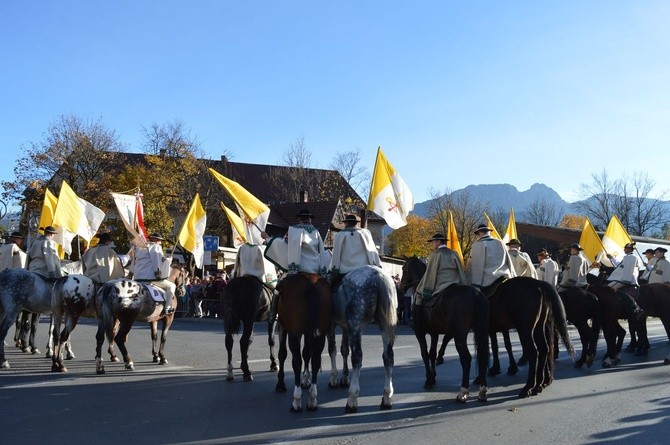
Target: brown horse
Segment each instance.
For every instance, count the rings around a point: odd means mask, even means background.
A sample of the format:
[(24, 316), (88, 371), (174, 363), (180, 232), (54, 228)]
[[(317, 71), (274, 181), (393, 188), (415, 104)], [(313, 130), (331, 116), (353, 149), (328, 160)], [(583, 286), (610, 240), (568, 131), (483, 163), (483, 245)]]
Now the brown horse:
[[(293, 400), (290, 408), (291, 412), (302, 412), (302, 397), (301, 376), (303, 360), (311, 365), (311, 382), (307, 411), (314, 411), (318, 409), (317, 394), (317, 376), (321, 366), (321, 355), (325, 345), (326, 337), (331, 327), (332, 306), (330, 285), (325, 279), (315, 274), (299, 273), (286, 275), (278, 285), (278, 314), (280, 342), (278, 355), (279, 363), (278, 379), (275, 390), (279, 392), (286, 392), (286, 386), (284, 380), (284, 364), (287, 357), (286, 341), (287, 337), (292, 357), (292, 365), (294, 373), (294, 387)], [(304, 336), (304, 346), (301, 353), (301, 341)]]
[(621, 351), (626, 333), (626, 330), (620, 325), (619, 320), (624, 319), (629, 320), (629, 326), (635, 325), (637, 320), (641, 315), (641, 311), (639, 306), (635, 300), (627, 294), (622, 292), (618, 292), (609, 286), (602, 284), (592, 284), (588, 287), (588, 291), (596, 296), (598, 300), (602, 317), (601, 322), (603, 334), (606, 342), (607, 348), (606, 352), (603, 358), (602, 366), (608, 368), (621, 362)]
[(554, 360), (554, 337), (556, 333), (561, 337), (569, 354), (573, 357), (574, 351), (568, 333), (564, 306), (556, 290), (548, 283), (527, 277), (514, 277), (499, 285), (489, 300), (492, 332), (516, 329), (523, 349), (523, 354), (528, 359), (529, 369), (526, 384), (519, 393), (519, 397), (523, 398), (540, 393), (544, 388), (553, 382)]
[[(635, 325), (638, 335), (638, 342), (636, 355), (647, 355), (650, 346), (648, 338), (646, 322), (646, 317), (658, 317), (663, 324), (670, 341), (670, 285), (663, 283), (653, 283), (640, 286), (637, 302), (642, 310), (642, 315)], [(670, 356), (664, 360), (664, 364), (670, 364)]]
[[(141, 283), (128, 279), (122, 278), (106, 282), (98, 291), (96, 295), (96, 309), (98, 317), (98, 330), (96, 336), (96, 371), (99, 375), (105, 373), (101, 355), (101, 348), (106, 336), (109, 343), (116, 343), (124, 359), (125, 369), (134, 371), (134, 365), (125, 345), (127, 336), (135, 321), (149, 322), (151, 326), (152, 348), (153, 361), (161, 364), (167, 364), (164, 351), (167, 335), (174, 319), (174, 312), (168, 314), (164, 313), (165, 301), (154, 300), (153, 293), (162, 291), (152, 286), (148, 283)], [(184, 290), (186, 273), (181, 266), (172, 266), (169, 279), (176, 284), (177, 288), (171, 303), (172, 307), (177, 307), (177, 295), (182, 294)], [(159, 348), (155, 347), (158, 339), (157, 328), (158, 321), (162, 321), (162, 330)]]

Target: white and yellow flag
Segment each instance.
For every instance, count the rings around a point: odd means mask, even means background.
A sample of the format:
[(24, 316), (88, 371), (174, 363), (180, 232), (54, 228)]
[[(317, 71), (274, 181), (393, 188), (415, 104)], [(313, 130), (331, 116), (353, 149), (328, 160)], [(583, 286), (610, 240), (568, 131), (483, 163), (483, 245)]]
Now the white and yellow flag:
[(384, 155), (379, 146), (377, 154), (368, 203), (368, 210), (373, 211), (384, 219), (387, 225), (394, 229), (397, 229), (407, 224), (407, 217), (414, 206), (414, 197), (406, 184)]
[[(628, 243), (632, 243), (632, 240), (621, 222), (617, 216), (613, 215), (610, 220), (602, 240), (602, 244), (604, 248), (604, 253), (609, 254), (618, 260), (621, 261), (625, 253), (623, 249), (624, 245)], [(611, 261), (603, 254), (602, 262), (605, 266), (612, 267)]]
[(463, 267), (465, 267), (464, 259), (457, 232), (455, 227), (452, 210), (450, 210), (446, 237), (447, 239), (446, 246), (455, 252), (459, 258)]
[(195, 264), (197, 268), (202, 268), (204, 257), (204, 235), (206, 224), (206, 213), (202, 205), (198, 194), (196, 193), (195, 197), (179, 233), (177, 239), (183, 248), (194, 255)]
[(104, 212), (87, 201), (78, 197), (67, 183), (63, 180), (55, 211), (52, 224), (57, 232), (54, 240), (63, 247), (64, 252), (71, 254), (71, 244), (74, 237), (78, 235), (89, 243), (97, 231), (105, 216)]
[(513, 239), (518, 239), (518, 237), (515, 220), (514, 211), (511, 207), (508, 223), (507, 229), (502, 239), (503, 243), (506, 244)]
[(269, 207), (249, 192), (238, 183), (222, 175), (211, 168), (208, 169), (210, 173), (222, 186), (228, 193), (234, 201), (240, 212), (240, 216), (245, 224), (245, 228), (244, 232), (247, 242), (253, 244), (262, 244), (263, 240), (260, 235), (265, 229), (270, 213)]
[(233, 243), (236, 248), (246, 243), (245, 232), (245, 224), (238, 214), (237, 214), (222, 203), (219, 203), (222, 209), (228, 218), (232, 229)]

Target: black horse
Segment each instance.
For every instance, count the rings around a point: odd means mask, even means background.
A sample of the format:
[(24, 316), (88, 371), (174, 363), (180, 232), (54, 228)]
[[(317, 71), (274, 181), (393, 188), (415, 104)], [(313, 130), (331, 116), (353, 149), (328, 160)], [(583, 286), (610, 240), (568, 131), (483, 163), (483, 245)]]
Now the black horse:
[(232, 279), (223, 290), (220, 300), (220, 306), (223, 316), (225, 336), (225, 344), (227, 352), (227, 381), (233, 381), (232, 351), (234, 342), (233, 335), (239, 331), (242, 325), (242, 335), (240, 339), (241, 367), (244, 382), (253, 380), (248, 364), (248, 350), (253, 340), (253, 327), (255, 322), (268, 321), (268, 342), (270, 349), (270, 371), (277, 371), (277, 365), (274, 352), (275, 341), (274, 332), (275, 322), (268, 317), (270, 307), (274, 294), (273, 290), (264, 285), (259, 279), (253, 276), (240, 276)]
[[(653, 283), (640, 286), (637, 301), (642, 311), (640, 318), (635, 321), (635, 329), (638, 334), (636, 350), (636, 355), (646, 356), (650, 347), (647, 331), (646, 322), (646, 317), (658, 317), (662, 322), (670, 341), (670, 285), (663, 283)], [(663, 363), (670, 364), (670, 361), (667, 357)]]
[(566, 317), (568, 321), (574, 325), (579, 334), (582, 347), (581, 357), (575, 363), (575, 368), (580, 368), (585, 364), (589, 367), (591, 367), (597, 351), (597, 344), (601, 327), (601, 310), (599, 301), (596, 295), (583, 289), (576, 288), (572, 289), (566, 289), (558, 291), (566, 311)]
[[(477, 381), (480, 385), (478, 401), (486, 401), (486, 376), (489, 354), (488, 346), (489, 306), (485, 295), (472, 286), (460, 285), (453, 285), (432, 299), (422, 301), (420, 305), (416, 301), (412, 308), (413, 314), (413, 328), (420, 346), (426, 374), (425, 389), (432, 389), (436, 382), (436, 353), (439, 334), (444, 334), (443, 346), (454, 338), (463, 373), (460, 393), (455, 400), (466, 403), (469, 393), (470, 370), (472, 357), (467, 345), (467, 337), (470, 330), (474, 330), (475, 344), (477, 352), (478, 374)], [(408, 260), (403, 266), (403, 274), (399, 288), (403, 291), (410, 287), (415, 288), (426, 270), (426, 265), (416, 257)], [(426, 335), (430, 336), (430, 349), (427, 344)]]

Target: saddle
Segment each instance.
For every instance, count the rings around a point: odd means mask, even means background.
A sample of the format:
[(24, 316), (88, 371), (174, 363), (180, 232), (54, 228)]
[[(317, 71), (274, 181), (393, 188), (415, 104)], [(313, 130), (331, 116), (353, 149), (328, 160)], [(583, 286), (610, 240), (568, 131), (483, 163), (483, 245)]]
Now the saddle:
[(491, 298), (495, 293), (495, 292), (500, 285), (508, 279), (507, 277), (501, 276), (489, 286), (483, 287), (479, 290), (487, 296), (487, 298)]
[(149, 294), (155, 302), (163, 304), (167, 304), (165, 297), (165, 292), (164, 290), (152, 285), (150, 282), (139, 282), (138, 284), (144, 288)]

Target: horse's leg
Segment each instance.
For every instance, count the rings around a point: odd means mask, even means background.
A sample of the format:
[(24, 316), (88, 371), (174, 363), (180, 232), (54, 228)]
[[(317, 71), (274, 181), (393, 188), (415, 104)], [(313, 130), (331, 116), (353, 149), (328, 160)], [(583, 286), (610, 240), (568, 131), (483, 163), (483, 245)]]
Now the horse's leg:
[(274, 320), (268, 319), (268, 344), (270, 352), (270, 371), (277, 372), (277, 364), (275, 356), (275, 336), (276, 316)]
[[(29, 339), (28, 343), (31, 350), (31, 354), (35, 355), (40, 353), (39, 349), (37, 348), (35, 340), (36, 336), (37, 328), (41, 314), (33, 313), (31, 316), (31, 325)], [(47, 349), (49, 346), (49, 340), (52, 338), (49, 334), (47, 341)]]
[[(635, 324), (635, 329), (638, 333), (638, 341), (637, 348), (635, 352), (635, 356), (647, 356), (650, 346), (647, 329), (646, 323), (647, 315), (643, 315), (636, 319), (629, 321), (629, 325)], [(631, 333), (633, 330), (631, 327)]]
[(524, 354), (525, 354), (529, 364), (527, 381), (526, 384), (519, 393), (519, 398), (524, 398), (530, 396), (532, 388), (536, 387), (535, 382), (537, 371), (538, 362), (537, 364), (538, 351), (534, 334), (536, 320), (533, 325), (529, 327), (525, 327), (521, 329), (517, 328), (517, 330)]
[(582, 321), (578, 323), (574, 323), (575, 327), (577, 328), (582, 346), (582, 351), (579, 359), (575, 362), (574, 367), (580, 369), (586, 363), (589, 352), (590, 345), (591, 329), (585, 321)]
[[(290, 409), (291, 412), (297, 413), (302, 411), (301, 399), (302, 399), (301, 375), (303, 363), (303, 359), (300, 346), (302, 337), (289, 333), (288, 338), (289, 348), (292, 355), (292, 366), (294, 373), (294, 391), (292, 403)], [(306, 345), (303, 351), (308, 350)]]
[(225, 332), (225, 345), (227, 353), (227, 368), (226, 381), (234, 381), (233, 364), (233, 357), (234, 337), (232, 332), (232, 328), (226, 323)]
[[(17, 315), (17, 311), (5, 308), (4, 311), (5, 311), (4, 318), (0, 327), (0, 369), (9, 369), (10, 367), (9, 363), (6, 359), (5, 354), (5, 343), (4, 341), (10, 328), (13, 323), (14, 325)], [(0, 315), (2, 315), (1, 311)]]
[(446, 349), (450, 339), (448, 336), (445, 336), (442, 342), (438, 353), (437, 356), (435, 364), (438, 366), (444, 363), (444, 358)]
[(349, 359), (350, 354), (349, 333), (349, 328), (342, 330), (342, 336), (340, 348), (340, 353), (342, 357), (343, 361), (342, 376), (339, 382), (339, 386), (342, 388), (350, 388), (350, 382)]
[(150, 336), (152, 343), (152, 357), (153, 357), (152, 361), (155, 363), (159, 363), (159, 353), (157, 345), (158, 341), (158, 336), (157, 321), (149, 322), (150, 326)]
[(175, 316), (174, 310), (172, 313), (167, 315), (163, 317), (162, 324), (162, 328), (160, 341), (159, 352), (159, 364), (162, 365), (169, 364), (165, 354), (165, 348), (167, 341), (167, 337)]
[(25, 311), (21, 311), (20, 317), (21, 321), (18, 344), (17, 346), (25, 353), (29, 352), (29, 344), (28, 342), (29, 332), (31, 328), (31, 313)]
[(133, 319), (120, 320), (118, 331), (114, 337), (114, 341), (117, 345), (122, 355), (126, 370), (134, 370), (134, 363), (133, 363), (126, 347), (127, 335), (131, 328), (134, 321), (135, 316), (129, 317)]
[(382, 355), (385, 371), (385, 382), (384, 391), (381, 404), (380, 405), (380, 409), (387, 410), (392, 408), (392, 399), (394, 392), (392, 378), (394, 362), (394, 353), (393, 349), (395, 338), (394, 326), (380, 326), (382, 330), (383, 353)]
[(279, 330), (279, 348), (278, 355), (279, 367), (277, 375), (277, 383), (275, 389), (276, 392), (280, 392), (282, 393), (287, 391), (284, 379), (285, 375), (284, 367), (285, 361), (287, 357), (287, 347), (286, 343), (287, 339), (287, 333), (280, 325)]
[[(489, 334), (492, 357), (492, 365), (488, 371), (488, 376), (494, 377), (500, 374), (499, 348), (499, 346), (496, 332), (492, 330)], [(478, 384), (480, 383), (476, 378), (474, 383)]]
[(345, 413), (356, 413), (358, 410), (358, 398), (360, 391), (360, 373), (362, 366), (362, 350), (361, 339), (362, 333), (360, 328), (356, 328), (349, 331), (349, 344), (351, 351), (351, 357), (352, 373), (349, 390), (349, 396), (345, 408)]
[(423, 386), (424, 389), (432, 389), (435, 384), (435, 376), (431, 373), (431, 369), (429, 361), (428, 345), (427, 344), (426, 337), (427, 333), (420, 328), (419, 323), (415, 323), (415, 335), (419, 344), (421, 355), (424, 365), (425, 369), (425, 373), (426, 379)]
[(614, 365), (620, 364), (621, 360), (621, 351), (623, 347), (624, 339), (625, 339), (626, 331), (617, 321), (615, 327), (617, 339), (616, 344), (616, 349), (614, 359)]
[[(104, 322), (101, 316), (98, 321), (98, 329), (96, 333), (96, 353), (95, 357), (96, 363), (96, 374), (104, 374), (105, 372), (103, 361), (101, 353), (102, 345), (104, 343), (106, 331)], [(108, 341), (112, 341), (111, 335), (108, 335)]]
[(536, 384), (531, 393), (535, 395), (542, 392), (543, 388), (549, 386), (553, 381), (553, 364), (554, 358), (553, 354), (554, 336), (554, 327), (553, 322), (548, 320), (550, 313), (549, 309), (543, 305), (543, 313), (539, 323), (535, 330), (535, 334), (538, 339), (536, 343), (538, 351), (538, 364), (536, 372)]
[(469, 383), (471, 363), (472, 357), (467, 344), (467, 340), (468, 328), (458, 330), (454, 338), (455, 340), (455, 346), (458, 353), (460, 362), (462, 369), (462, 379), (460, 392), (456, 397), (457, 402), (466, 403), (469, 393)]
[(337, 327), (333, 324), (327, 336), (327, 344), (328, 354), (330, 359), (331, 365), (331, 369), (329, 378), (328, 387), (332, 389), (338, 387), (338, 372), (336, 360), (337, 360), (337, 349), (335, 329)]
[(118, 324), (119, 324), (118, 320), (114, 320), (113, 330), (114, 334), (110, 337), (108, 339), (108, 353), (110, 356), (110, 361), (113, 362), (119, 362), (119, 359), (114, 350), (114, 343), (113, 339), (115, 335), (115, 333), (118, 329)]
[(22, 330), (24, 321), (25, 311), (20, 311), (15, 318), (15, 329), (14, 340), (16, 348), (22, 348), (21, 342), (22, 334)]
[(318, 408), (318, 404), (317, 395), (318, 397), (317, 382), (318, 374), (321, 367), (321, 355), (325, 345), (326, 335), (322, 334), (312, 338), (308, 341), (310, 342), (312, 375), (311, 378), (311, 385), (309, 389), (309, 398), (306, 409), (309, 411), (316, 411)]
[[(437, 347), (439, 340), (439, 334), (430, 334), (430, 347), (428, 351), (428, 360), (430, 371), (433, 381), (433, 386), (436, 382), (436, 365)], [(445, 334), (443, 341), (450, 341), (453, 337)]]
[(248, 382), (253, 380), (249, 367), (248, 362), (248, 352), (249, 348), (253, 341), (253, 326), (254, 324), (253, 319), (243, 321), (243, 332), (240, 341), (241, 361), (241, 365), (240, 367), (243, 373), (243, 381)]
[[(301, 386), (304, 390), (311, 386), (310, 359), (312, 351), (311, 350), (311, 344), (306, 341), (302, 350), (302, 358), (304, 365), (304, 372), (302, 373)], [(311, 372), (315, 373), (319, 371), (318, 369), (316, 370), (312, 369)]]
[[(510, 331), (506, 330), (502, 332), (502, 334), (505, 348), (508, 355), (509, 364), (507, 372), (507, 375), (512, 376), (516, 375), (518, 372), (518, 364), (515, 360), (514, 357), (512, 344), (510, 338), (509, 332)], [(518, 361), (523, 363), (523, 355)]]

